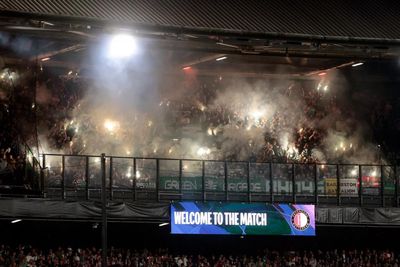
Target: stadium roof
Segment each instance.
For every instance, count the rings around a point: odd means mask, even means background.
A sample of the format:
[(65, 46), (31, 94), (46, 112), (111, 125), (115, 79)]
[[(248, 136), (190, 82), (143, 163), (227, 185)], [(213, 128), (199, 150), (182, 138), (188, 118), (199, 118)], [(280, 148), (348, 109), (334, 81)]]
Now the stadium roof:
[(8, 14), (34, 18), (48, 18), (72, 20), (78, 21), (83, 20), (129, 25), (165, 31), (171, 31), (224, 34), (278, 38), (310, 39), (314, 40), (355, 42), (400, 43), (400, 21), (397, 16), (400, 12), (400, 1), (372, 0), (301, 0), (185, 0), (82, 0), (1, 0), (0, 5), (3, 16)]

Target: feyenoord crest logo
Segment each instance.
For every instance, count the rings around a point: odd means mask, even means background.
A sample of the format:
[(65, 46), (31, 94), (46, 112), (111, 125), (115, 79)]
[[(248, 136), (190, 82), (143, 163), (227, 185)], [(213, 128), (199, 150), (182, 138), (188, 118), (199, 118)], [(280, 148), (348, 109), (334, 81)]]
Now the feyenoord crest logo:
[(303, 210), (297, 210), (295, 211), (294, 211), (291, 217), (292, 224), (296, 229), (301, 231), (305, 230), (309, 227), (310, 223), (310, 218), (308, 214), (308, 213)]

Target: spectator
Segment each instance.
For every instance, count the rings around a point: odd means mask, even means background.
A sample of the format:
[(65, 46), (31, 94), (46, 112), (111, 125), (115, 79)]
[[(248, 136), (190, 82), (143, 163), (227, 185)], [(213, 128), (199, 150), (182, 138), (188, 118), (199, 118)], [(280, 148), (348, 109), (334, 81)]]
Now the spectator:
[[(327, 266), (341, 266), (345, 267), (362, 266), (386, 266), (399, 267), (399, 256), (392, 251), (384, 250), (380, 251), (372, 250), (349, 250), (338, 253), (338, 250), (320, 251), (271, 251), (267, 250), (263, 252), (252, 256), (242, 255), (220, 255), (219, 257), (200, 255), (193, 255), (179, 254), (175, 255), (164, 249), (160, 249), (155, 251), (120, 249), (112, 247), (108, 252), (108, 266), (126, 266), (143, 267), (147, 266), (184, 267), (237, 267), (241, 266), (245, 267), (302, 266), (306, 267)], [(101, 250), (94, 248), (81, 249), (63, 248), (59, 247), (55, 251), (51, 249), (47, 251), (41, 250), (31, 247), (19, 246), (15, 248), (5, 245), (0, 245), (0, 266), (101, 266)]]

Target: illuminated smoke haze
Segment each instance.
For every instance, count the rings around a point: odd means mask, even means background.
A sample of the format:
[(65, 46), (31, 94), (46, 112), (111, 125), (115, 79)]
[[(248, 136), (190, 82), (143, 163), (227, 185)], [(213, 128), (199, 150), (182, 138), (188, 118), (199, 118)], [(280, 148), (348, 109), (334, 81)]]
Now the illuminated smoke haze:
[[(358, 110), (352, 110), (353, 97), (350, 86), (338, 70), (330, 73), (325, 77), (316, 77), (306, 80), (282, 79), (249, 79), (234, 77), (203, 77), (196, 75), (194, 67), (192, 72), (188, 73), (179, 69), (175, 72), (166, 71), (177, 66), (170, 66), (167, 62), (147, 60), (145, 53), (139, 53), (132, 60), (109, 62), (102, 58), (94, 57), (90, 59), (94, 67), (83, 81), (85, 93), (65, 119), (64, 127), (75, 131), (72, 141), (60, 150), (54, 149), (49, 141), (46, 127), (40, 127), (40, 139), (44, 152), (55, 152), (89, 154), (105, 153), (109, 155), (234, 160), (268, 160), (306, 162), (308, 157), (320, 162), (350, 162), (355, 163), (376, 162), (381, 159), (376, 144), (372, 143), (368, 124), (362, 122), (361, 118), (354, 115)], [(47, 100), (55, 97), (49, 89), (42, 85), (38, 90), (37, 100), (39, 104), (45, 104)]]

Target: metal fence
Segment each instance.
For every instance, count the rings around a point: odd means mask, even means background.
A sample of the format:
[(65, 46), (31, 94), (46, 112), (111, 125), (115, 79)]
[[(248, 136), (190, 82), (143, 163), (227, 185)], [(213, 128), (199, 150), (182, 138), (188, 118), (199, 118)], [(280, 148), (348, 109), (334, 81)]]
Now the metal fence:
[[(393, 206), (398, 206), (398, 176), (397, 167), (381, 165), (354, 165), (265, 163), (175, 159), (119, 157), (106, 157), (106, 168), (107, 195), (110, 200), (130, 201), (143, 200), (169, 201), (174, 200), (227, 201), (269, 202), (310, 203), (332, 205)], [(101, 156), (43, 154), (41, 160), (44, 167), (41, 184), (46, 197), (51, 198), (82, 200), (97, 200), (101, 198)]]

